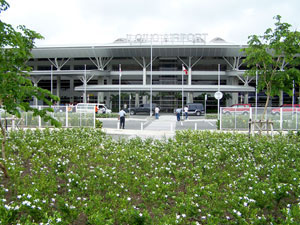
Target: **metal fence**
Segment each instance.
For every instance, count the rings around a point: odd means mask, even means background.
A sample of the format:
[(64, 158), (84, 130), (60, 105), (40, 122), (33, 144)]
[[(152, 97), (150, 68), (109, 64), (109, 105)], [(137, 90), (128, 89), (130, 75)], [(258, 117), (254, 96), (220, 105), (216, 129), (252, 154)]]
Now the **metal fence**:
[(249, 119), (258, 121), (259, 120), (267, 120), (272, 121), (274, 130), (298, 130), (300, 127), (300, 108), (288, 108), (268, 107), (264, 118), (262, 118), (264, 109), (263, 107), (255, 108), (256, 107), (246, 108), (238, 108), (222, 107), (220, 110), (220, 130), (249, 130)]
[[(76, 106), (52, 106), (54, 112), (48, 112), (52, 117), (59, 121), (62, 125), (62, 127), (95, 127), (95, 111), (89, 111), (83, 112), (85, 111), (76, 112)], [(51, 123), (44, 121), (41, 117), (37, 116), (33, 116), (33, 112), (21, 112), (21, 118), (16, 118), (4, 112), (0, 113), (1, 120), (6, 122), (8, 127), (13, 126), (20, 127), (35, 128), (52, 127)], [(44, 108), (47, 106), (38, 106), (39, 110)]]

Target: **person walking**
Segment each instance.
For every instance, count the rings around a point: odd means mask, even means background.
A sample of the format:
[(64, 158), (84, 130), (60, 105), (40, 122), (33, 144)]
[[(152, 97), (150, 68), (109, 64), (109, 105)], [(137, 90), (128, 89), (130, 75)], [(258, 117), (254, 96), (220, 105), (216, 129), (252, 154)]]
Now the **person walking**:
[(177, 121), (181, 121), (180, 120), (181, 109), (180, 108), (176, 109), (176, 111)]
[(185, 118), (187, 121), (188, 117), (188, 106), (186, 106), (184, 108)]
[(155, 109), (155, 118), (158, 119), (159, 119), (159, 112), (160, 110), (158, 106), (156, 106)]
[(126, 113), (122, 108), (119, 113), (120, 127), (120, 129), (124, 129), (125, 127), (125, 119)]

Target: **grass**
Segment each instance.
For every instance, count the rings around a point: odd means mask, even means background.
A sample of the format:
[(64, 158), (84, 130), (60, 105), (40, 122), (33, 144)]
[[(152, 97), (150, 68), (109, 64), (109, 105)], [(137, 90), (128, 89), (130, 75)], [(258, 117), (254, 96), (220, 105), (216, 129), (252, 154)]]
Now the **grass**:
[(51, 131), (47, 130), (23, 131), (11, 133), (7, 148), (7, 165), (11, 178), (6, 180), (1, 173), (0, 206), (0, 224), (161, 224), (300, 224), (299, 198), (300, 194), (300, 144), (298, 135), (278, 136), (273, 139), (266, 136), (249, 139), (247, 135), (184, 131), (177, 133), (174, 140), (161, 141), (134, 139), (117, 142), (106, 136), (99, 130), (91, 129), (59, 129)]

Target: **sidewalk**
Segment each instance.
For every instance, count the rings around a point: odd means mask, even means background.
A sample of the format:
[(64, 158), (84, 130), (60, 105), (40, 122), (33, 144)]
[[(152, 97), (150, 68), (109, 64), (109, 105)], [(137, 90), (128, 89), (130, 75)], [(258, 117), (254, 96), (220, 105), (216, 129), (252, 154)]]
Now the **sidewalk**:
[[(195, 123), (204, 122), (212, 125), (205, 125), (209, 128), (212, 126), (213, 121), (211, 120), (209, 121), (202, 119), (189, 118), (188, 120), (177, 122), (176, 115), (161, 115), (158, 120), (153, 117), (149, 117), (142, 119), (141, 118), (137, 119), (133, 118), (130, 120), (130, 118), (126, 119), (125, 129), (117, 129), (118, 126), (115, 126), (116, 124), (110, 127), (104, 127), (103, 130), (106, 134), (113, 137), (113, 139), (118, 140), (124, 138), (128, 139), (132, 138), (139, 137), (143, 139), (150, 138), (164, 140), (162, 139), (174, 138), (176, 130), (183, 130), (187, 129), (194, 130), (195, 128)], [(117, 121), (117, 119), (115, 118), (112, 120)], [(129, 123), (130, 121), (134, 122), (136, 123)], [(140, 122), (139, 124), (135, 122)]]
[(176, 117), (171, 115), (162, 115), (164, 116), (160, 116), (159, 119), (155, 119), (143, 130), (161, 131), (174, 131), (176, 126)]

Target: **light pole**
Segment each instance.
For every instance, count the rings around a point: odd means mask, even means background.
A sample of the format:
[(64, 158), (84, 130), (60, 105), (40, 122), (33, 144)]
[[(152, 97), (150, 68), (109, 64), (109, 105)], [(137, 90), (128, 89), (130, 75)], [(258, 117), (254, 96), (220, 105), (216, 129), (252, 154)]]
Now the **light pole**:
[(258, 71), (256, 71), (256, 82), (255, 97), (255, 120), (257, 120), (257, 104), (258, 98), (257, 100), (258, 96)]
[(153, 58), (152, 53), (153, 55), (152, 50), (152, 44), (153, 36), (151, 33), (151, 39), (150, 54), (150, 118), (152, 115), (152, 56)]
[(183, 73), (185, 69), (184, 65), (182, 63), (182, 119), (184, 116), (184, 111), (183, 113), (184, 109), (184, 87), (183, 89), (184, 85), (184, 80)]
[(53, 65), (51, 65), (51, 94), (53, 94)]
[(87, 83), (86, 72), (86, 64), (85, 64), (84, 79), (84, 96), (83, 103), (87, 103), (86, 100), (86, 87)]
[(119, 113), (121, 110), (121, 79), (122, 73), (121, 68), (121, 64), (119, 64)]
[[(220, 92), (220, 64), (218, 64), (218, 92)], [(220, 118), (220, 98), (218, 98), (218, 121)]]

